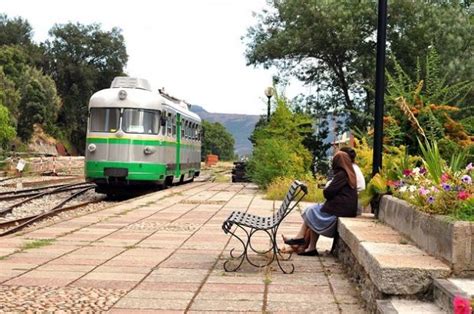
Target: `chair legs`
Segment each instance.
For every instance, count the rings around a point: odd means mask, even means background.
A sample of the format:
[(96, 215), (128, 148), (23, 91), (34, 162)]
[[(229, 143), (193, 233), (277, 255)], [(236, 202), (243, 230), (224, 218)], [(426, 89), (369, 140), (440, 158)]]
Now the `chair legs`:
[[(291, 264), (291, 270), (286, 270), (280, 261), (287, 261), (291, 257), (291, 253), (287, 258), (283, 257), (278, 247), (276, 240), (276, 230), (264, 230), (252, 229), (248, 231), (240, 225), (236, 225), (244, 231), (247, 239), (246, 242), (234, 232), (230, 231), (228, 232), (239, 241), (242, 245), (243, 252), (237, 256), (233, 256), (234, 248), (230, 250), (230, 257), (224, 264), (225, 271), (230, 272), (237, 271), (242, 266), (244, 259), (252, 266), (260, 268), (268, 266), (276, 260), (278, 266), (283, 273), (293, 273), (295, 265)], [(272, 246), (266, 251), (262, 251), (256, 250), (251, 243), (252, 236), (258, 231), (263, 231), (268, 235)], [(255, 263), (249, 255), (249, 248), (251, 252), (257, 253), (257, 256), (264, 256), (267, 258), (266, 262), (261, 264)], [(234, 262), (238, 265), (233, 267), (229, 265)]]

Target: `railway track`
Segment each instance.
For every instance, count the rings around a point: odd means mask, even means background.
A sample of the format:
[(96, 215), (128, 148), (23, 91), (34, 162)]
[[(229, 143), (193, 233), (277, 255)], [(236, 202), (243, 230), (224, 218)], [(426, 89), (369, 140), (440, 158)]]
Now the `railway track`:
[[(90, 190), (94, 189), (97, 185), (84, 182), (81, 183), (62, 184), (44, 187), (26, 189), (4, 192), (0, 192), (0, 201), (11, 200), (22, 198), (24, 199), (16, 203), (4, 208), (0, 208), (0, 215), (4, 215), (11, 212), (16, 208), (21, 206), (33, 200), (49, 195), (73, 191), (76, 191), (64, 199), (58, 204), (48, 209), (35, 214), (25, 216), (0, 222), (0, 237), (15, 233), (45, 218), (55, 216), (60, 213), (84, 207), (90, 204), (96, 203), (104, 201), (105, 197), (98, 199), (83, 202), (69, 206), (64, 205)], [(217, 175), (206, 174), (195, 181), (199, 182), (214, 181)], [(224, 170), (216, 172), (219, 174), (226, 171)]]
[(0, 209), (0, 215), (4, 215), (12, 212), (14, 209), (34, 200), (43, 197), (60, 193), (70, 192), (74, 192), (67, 196), (57, 204), (52, 207), (35, 214), (8, 220), (0, 223), (0, 236), (2, 236), (16, 232), (44, 218), (52, 216), (64, 211), (70, 210), (85, 206), (92, 203), (101, 201), (104, 199), (97, 199), (66, 207), (65, 205), (90, 190), (95, 189), (95, 184), (83, 182), (82, 183), (66, 184), (57, 185), (39, 188), (20, 190), (0, 193), (0, 200), (10, 200), (18, 198), (26, 198), (21, 201)]

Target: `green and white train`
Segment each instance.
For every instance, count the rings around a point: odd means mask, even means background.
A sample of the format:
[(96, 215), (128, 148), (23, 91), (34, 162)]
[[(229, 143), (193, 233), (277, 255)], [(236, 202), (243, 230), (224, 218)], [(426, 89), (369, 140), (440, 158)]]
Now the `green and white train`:
[(120, 194), (143, 185), (170, 185), (176, 182), (191, 181), (200, 174), (201, 142), (201, 120), (198, 115), (190, 111), (187, 104), (183, 101), (170, 96), (161, 91), (153, 92), (147, 80), (127, 77), (116, 77), (109, 88), (96, 92), (91, 98), (89, 104), (89, 115), (87, 131), (85, 162), (85, 172), (86, 180), (97, 184), (96, 192), (110, 194)]

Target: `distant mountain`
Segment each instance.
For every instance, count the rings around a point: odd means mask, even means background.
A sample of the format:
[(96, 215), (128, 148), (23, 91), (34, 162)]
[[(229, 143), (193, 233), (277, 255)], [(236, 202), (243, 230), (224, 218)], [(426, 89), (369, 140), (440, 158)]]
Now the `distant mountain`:
[(213, 123), (218, 122), (222, 124), (233, 136), (235, 140), (235, 152), (240, 156), (251, 154), (252, 148), (252, 144), (248, 139), (253, 131), (256, 124), (261, 116), (257, 115), (234, 114), (218, 113), (211, 113), (207, 111), (202, 107), (197, 105), (192, 105), (190, 109), (201, 117), (201, 119), (206, 120)]

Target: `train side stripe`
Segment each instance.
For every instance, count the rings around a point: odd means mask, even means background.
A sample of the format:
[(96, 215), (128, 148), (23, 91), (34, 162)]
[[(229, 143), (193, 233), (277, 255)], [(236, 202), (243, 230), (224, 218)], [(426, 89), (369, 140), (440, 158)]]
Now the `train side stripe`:
[[(87, 138), (87, 145), (92, 143), (97, 144), (120, 144), (137, 145), (160, 146), (169, 146), (174, 147), (178, 144), (174, 142), (155, 140), (132, 139), (123, 138)], [(200, 144), (187, 144), (181, 143), (181, 146), (188, 147), (200, 147)]]

